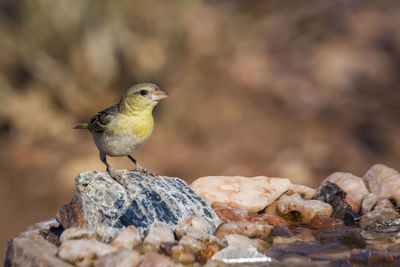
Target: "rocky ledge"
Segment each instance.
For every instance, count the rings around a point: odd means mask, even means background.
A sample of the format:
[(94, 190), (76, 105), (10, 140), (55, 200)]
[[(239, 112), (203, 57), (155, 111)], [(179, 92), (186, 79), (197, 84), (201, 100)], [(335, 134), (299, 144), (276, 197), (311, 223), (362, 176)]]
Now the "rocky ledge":
[(6, 255), (5, 266), (218, 266), (258, 264), (272, 266), (352, 266), (379, 265), (392, 266), (400, 264), (400, 173), (384, 165), (374, 165), (362, 178), (349, 173), (335, 173), (326, 178), (317, 189), (291, 183), (289, 179), (260, 176), (251, 178), (214, 176), (199, 178), (189, 187), (179, 178), (165, 177), (156, 178), (134, 172), (125, 172), (126, 187), (119, 185), (104, 172), (87, 172), (79, 174), (76, 180), (77, 193), (70, 203), (62, 207), (56, 218), (33, 226), (10, 241)]

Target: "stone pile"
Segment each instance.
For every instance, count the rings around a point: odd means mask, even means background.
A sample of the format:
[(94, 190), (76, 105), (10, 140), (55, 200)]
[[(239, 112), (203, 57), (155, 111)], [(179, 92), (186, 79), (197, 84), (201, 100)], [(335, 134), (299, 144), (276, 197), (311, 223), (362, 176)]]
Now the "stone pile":
[(37, 225), (10, 241), (6, 258), (6, 266), (26, 265), (59, 266), (216, 266), (259, 264), (275, 266), (390, 265), (400, 264), (400, 173), (384, 165), (375, 165), (362, 178), (349, 173), (335, 173), (326, 178), (318, 189), (292, 184), (287, 178), (272, 178), (260, 176), (251, 178), (214, 176), (199, 178), (189, 187), (179, 178), (163, 177), (157, 179), (133, 172), (126, 172), (127, 188), (115, 183), (106, 173), (98, 172), (81, 173), (76, 179), (77, 194), (71, 202), (60, 210), (56, 219)]

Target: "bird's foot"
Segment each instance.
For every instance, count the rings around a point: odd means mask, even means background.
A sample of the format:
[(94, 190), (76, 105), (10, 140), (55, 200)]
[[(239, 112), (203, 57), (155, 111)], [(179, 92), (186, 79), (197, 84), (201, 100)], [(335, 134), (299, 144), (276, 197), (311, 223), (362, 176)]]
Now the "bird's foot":
[(111, 166), (107, 166), (107, 171), (112, 178), (117, 182), (126, 188), (128, 188), (128, 187), (122, 174), (112, 167)]
[(147, 169), (143, 167), (137, 163), (136, 164), (136, 168), (133, 170), (135, 171), (150, 175), (155, 177), (159, 177), (159, 176), (155, 171), (148, 169)]

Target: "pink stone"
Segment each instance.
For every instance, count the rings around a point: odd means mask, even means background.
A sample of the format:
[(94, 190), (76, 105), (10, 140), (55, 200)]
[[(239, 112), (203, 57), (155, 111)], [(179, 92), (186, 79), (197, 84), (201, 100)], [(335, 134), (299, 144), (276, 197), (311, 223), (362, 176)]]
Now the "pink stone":
[(226, 203), (231, 206), (244, 209), (251, 212), (257, 212), (263, 209), (274, 201), (286, 191), (288, 190), (291, 184), (287, 178), (272, 178), (264, 176), (249, 177), (233, 176), (209, 176), (200, 178), (199, 178), (189, 186), (197, 193), (213, 201), (218, 201)]

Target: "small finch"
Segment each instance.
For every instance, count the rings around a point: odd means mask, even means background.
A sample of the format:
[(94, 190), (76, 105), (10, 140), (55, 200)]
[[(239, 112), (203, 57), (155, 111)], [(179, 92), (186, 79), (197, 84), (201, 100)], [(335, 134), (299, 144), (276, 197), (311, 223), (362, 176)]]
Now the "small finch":
[(93, 136), (94, 141), (100, 153), (100, 159), (107, 167), (107, 173), (118, 182), (122, 184), (121, 178), (117, 171), (106, 161), (106, 155), (113, 157), (126, 156), (135, 163), (136, 167), (134, 170), (156, 176), (156, 173), (141, 166), (131, 155), (133, 153), (142, 147), (151, 134), (154, 126), (152, 111), (159, 101), (169, 96), (154, 84), (150, 83), (141, 83), (133, 86), (125, 91), (119, 103), (103, 110), (92, 117), (89, 122), (77, 125), (74, 129), (86, 129), (90, 131)]

